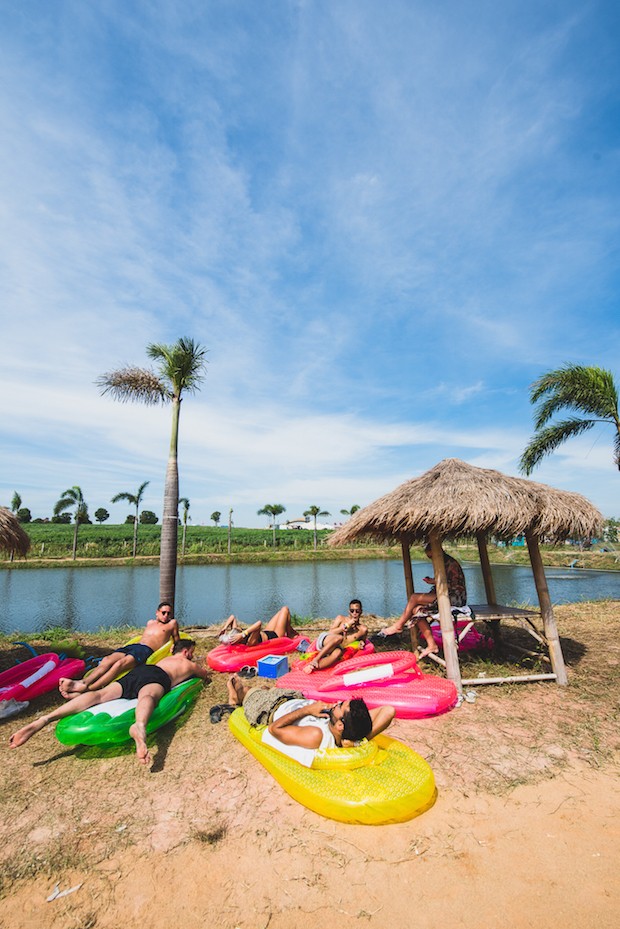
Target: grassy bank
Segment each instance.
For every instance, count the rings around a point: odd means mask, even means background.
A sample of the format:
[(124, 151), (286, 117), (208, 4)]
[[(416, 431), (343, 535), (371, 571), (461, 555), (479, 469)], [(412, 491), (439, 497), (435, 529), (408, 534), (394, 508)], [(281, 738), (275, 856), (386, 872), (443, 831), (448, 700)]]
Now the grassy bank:
[[(232, 529), (230, 556), (228, 555), (228, 527), (187, 527), (185, 555), (182, 555), (182, 532), (179, 533), (179, 564), (291, 562), (298, 560), (324, 560), (401, 558), (400, 546), (357, 543), (345, 548), (334, 549), (326, 545), (330, 533), (325, 530), (318, 533), (318, 551), (313, 551), (313, 532), (304, 530), (277, 530), (274, 548), (272, 531), (265, 529)], [(140, 526), (137, 558), (132, 558), (133, 527), (129, 525), (94, 525), (80, 527), (76, 561), (72, 561), (73, 525), (28, 524), (26, 528), (31, 538), (32, 546), (27, 558), (10, 561), (7, 555), (0, 556), (0, 567), (19, 569), (39, 567), (157, 565), (159, 560), (160, 526)], [(575, 545), (542, 546), (543, 564), (553, 567), (570, 567), (574, 562), (576, 567), (603, 570), (620, 570), (620, 555), (612, 552), (580, 551)], [(492, 563), (529, 565), (529, 555), (526, 547), (501, 547), (489, 545), (489, 556)], [(446, 550), (463, 562), (478, 563), (479, 559), (476, 543), (465, 540), (456, 545), (446, 544)], [(412, 559), (425, 561), (422, 546), (413, 546), (411, 550)]]

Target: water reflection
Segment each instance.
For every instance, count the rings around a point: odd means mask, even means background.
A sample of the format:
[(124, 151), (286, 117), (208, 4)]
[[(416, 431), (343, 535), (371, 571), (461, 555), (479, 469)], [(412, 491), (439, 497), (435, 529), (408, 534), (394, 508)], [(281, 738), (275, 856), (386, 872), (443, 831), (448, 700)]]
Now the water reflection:
[[(350, 598), (359, 596), (366, 610), (383, 616), (400, 614), (405, 604), (405, 583), (401, 561), (383, 559), (374, 561), (302, 562), (288, 564), (180, 566), (177, 577), (177, 615), (184, 624), (214, 624), (234, 612), (242, 620), (269, 619), (283, 603), (299, 616), (330, 617), (346, 612)], [(1, 632), (30, 632), (54, 626), (77, 631), (90, 631), (127, 624), (140, 626), (153, 616), (159, 599), (159, 573), (157, 567), (0, 570), (0, 587), (4, 608), (0, 625)], [(618, 573), (579, 570), (549, 569), (547, 577), (552, 603), (619, 597)], [(493, 572), (498, 601), (507, 604), (537, 604), (531, 569), (526, 566), (494, 565)], [(478, 565), (463, 565), (471, 602), (485, 602), (484, 586)], [(412, 564), (415, 590), (427, 590), (422, 578), (428, 573), (428, 561)]]

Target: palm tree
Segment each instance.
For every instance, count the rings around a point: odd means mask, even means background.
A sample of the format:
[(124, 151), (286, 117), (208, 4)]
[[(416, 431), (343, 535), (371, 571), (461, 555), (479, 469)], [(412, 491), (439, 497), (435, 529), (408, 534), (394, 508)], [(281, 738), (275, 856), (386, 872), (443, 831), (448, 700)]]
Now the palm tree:
[(19, 493), (15, 491), (12, 498), (11, 505), (11, 510), (15, 515), (22, 506), (22, 499)]
[(314, 521), (313, 531), (314, 551), (317, 551), (317, 517), (321, 516), (322, 517), (331, 515), (326, 511), (322, 511), (319, 506), (312, 505), (307, 509), (309, 510), (304, 511), (303, 515), (313, 517)]
[(160, 600), (170, 601), (174, 608), (176, 573), (179, 487), (178, 470), (178, 441), (180, 408), (183, 392), (194, 393), (199, 389), (205, 373), (206, 350), (192, 339), (180, 337), (173, 345), (150, 343), (146, 349), (148, 357), (157, 363), (157, 372), (147, 369), (128, 367), (102, 375), (97, 382), (102, 394), (110, 393), (115, 400), (126, 401), (134, 400), (148, 404), (172, 404), (172, 427), (165, 483), (162, 522), (160, 562)]
[(76, 485), (64, 491), (54, 507), (54, 515), (57, 516), (69, 509), (75, 506), (74, 515), (74, 531), (72, 555), (72, 560), (76, 559), (77, 544), (79, 524), (88, 520), (88, 508), (83, 496), (82, 490), (79, 486)]
[[(620, 417), (618, 407), (618, 392), (611, 372), (597, 367), (566, 364), (562, 368), (546, 373), (531, 386), (530, 401), (534, 404), (540, 401), (535, 416), (535, 434), (521, 456), (520, 470), (528, 476), (543, 458), (572, 436), (576, 436), (589, 429), (599, 422), (611, 423), (617, 432), (614, 441), (614, 461), (620, 470)], [(573, 417), (546, 426), (556, 412), (567, 407), (589, 414), (588, 418)]]
[(352, 505), (350, 509), (349, 510), (345, 509), (341, 509), (340, 512), (343, 515), (347, 516), (351, 516), (360, 509), (360, 505)]
[(276, 517), (286, 511), (286, 507), (280, 504), (266, 504), (264, 507), (257, 511), (257, 515), (266, 515), (270, 517), (273, 530), (273, 546), (275, 549), (276, 543)]
[(145, 489), (149, 485), (150, 481), (145, 481), (140, 486), (135, 495), (128, 492), (121, 492), (115, 495), (111, 500), (112, 503), (116, 503), (122, 500), (126, 500), (130, 504), (135, 507), (134, 527), (133, 538), (133, 550), (132, 557), (136, 558), (139, 515), (139, 507), (142, 501)]
[(188, 515), (190, 506), (190, 502), (188, 498), (184, 497), (179, 498), (179, 506), (183, 506), (183, 523), (182, 546), (182, 557), (186, 556), (185, 555), (186, 541), (186, 536), (187, 522), (189, 517)]

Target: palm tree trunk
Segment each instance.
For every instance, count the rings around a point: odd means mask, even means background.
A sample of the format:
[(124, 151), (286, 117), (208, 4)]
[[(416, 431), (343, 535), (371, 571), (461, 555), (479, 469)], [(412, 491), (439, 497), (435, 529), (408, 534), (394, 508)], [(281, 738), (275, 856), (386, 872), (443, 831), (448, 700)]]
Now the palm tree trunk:
[(315, 553), (317, 550), (317, 519), (315, 515), (314, 520), (313, 537), (314, 549)]
[(187, 523), (185, 519), (183, 524), (182, 547), (182, 557), (186, 556), (185, 555), (186, 543), (186, 533)]
[(175, 397), (172, 401), (172, 423), (170, 447), (166, 474), (163, 507), (160, 558), (160, 601), (169, 601), (174, 609), (174, 602), (176, 579), (176, 572), (178, 529), (178, 505), (179, 487), (178, 464), (178, 440), (180, 405), (180, 399)]
[(72, 560), (76, 560), (77, 542), (78, 536), (79, 522), (78, 517), (76, 512), (74, 528), (74, 532), (72, 554)]
[(276, 545), (276, 525), (275, 520), (276, 518), (274, 514), (273, 519), (273, 546), (275, 549)]
[(134, 522), (133, 543), (133, 557), (135, 560), (137, 549), (137, 543), (138, 521), (138, 514), (139, 502), (136, 505), (136, 510)]

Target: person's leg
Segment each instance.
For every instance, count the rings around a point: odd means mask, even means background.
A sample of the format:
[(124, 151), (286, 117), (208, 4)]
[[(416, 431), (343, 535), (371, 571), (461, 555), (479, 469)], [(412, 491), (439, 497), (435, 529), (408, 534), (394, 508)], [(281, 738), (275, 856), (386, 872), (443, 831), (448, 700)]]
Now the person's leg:
[(236, 706), (241, 706), (246, 695), (250, 688), (239, 678), (235, 675), (232, 675), (227, 682), (227, 692), (228, 690), (229, 703)]
[(391, 625), (382, 630), (384, 635), (398, 634), (402, 631), (407, 623), (421, 607), (427, 606), (435, 602), (436, 594), (413, 593), (410, 597), (404, 610), (400, 618)]
[(59, 679), (59, 689), (62, 696), (70, 700), (79, 694), (99, 690), (106, 686), (121, 674), (132, 669), (136, 666), (135, 657), (116, 651), (107, 656), (83, 679), (79, 681), (63, 678)]
[(417, 627), (426, 642), (426, 648), (419, 652), (417, 657), (421, 659), (430, 654), (437, 654), (439, 650), (438, 646), (432, 634), (431, 628), (427, 620), (423, 618), (419, 618), (416, 622)]
[(265, 627), (267, 630), (274, 631), (278, 637), (287, 637), (294, 638), (298, 633), (292, 628), (291, 621), (290, 611), (287, 606), (283, 606), (269, 621)]
[(388, 727), (394, 719), (395, 713), (395, 709), (390, 706), (380, 706), (369, 711), (372, 721), (372, 729), (368, 738), (370, 739), (377, 735)]
[(129, 729), (129, 734), (136, 744), (136, 750), (138, 761), (146, 766), (150, 763), (151, 757), (146, 744), (146, 727), (156, 707), (164, 694), (164, 687), (160, 684), (152, 683), (144, 686), (140, 689), (135, 714), (135, 721)]
[(303, 668), (304, 672), (309, 674), (316, 670), (321, 670), (332, 666), (339, 661), (344, 652), (343, 636), (338, 634), (331, 634), (326, 637), (323, 647), (312, 660), (306, 663)]
[(87, 709), (92, 706), (118, 699), (122, 694), (122, 689), (120, 683), (114, 682), (104, 689), (79, 695), (73, 700), (68, 703), (64, 704), (47, 714), (42, 715), (31, 723), (23, 727), (11, 736), (9, 741), (10, 747), (14, 748), (22, 745), (37, 732), (41, 731), (45, 726), (60, 719)]

